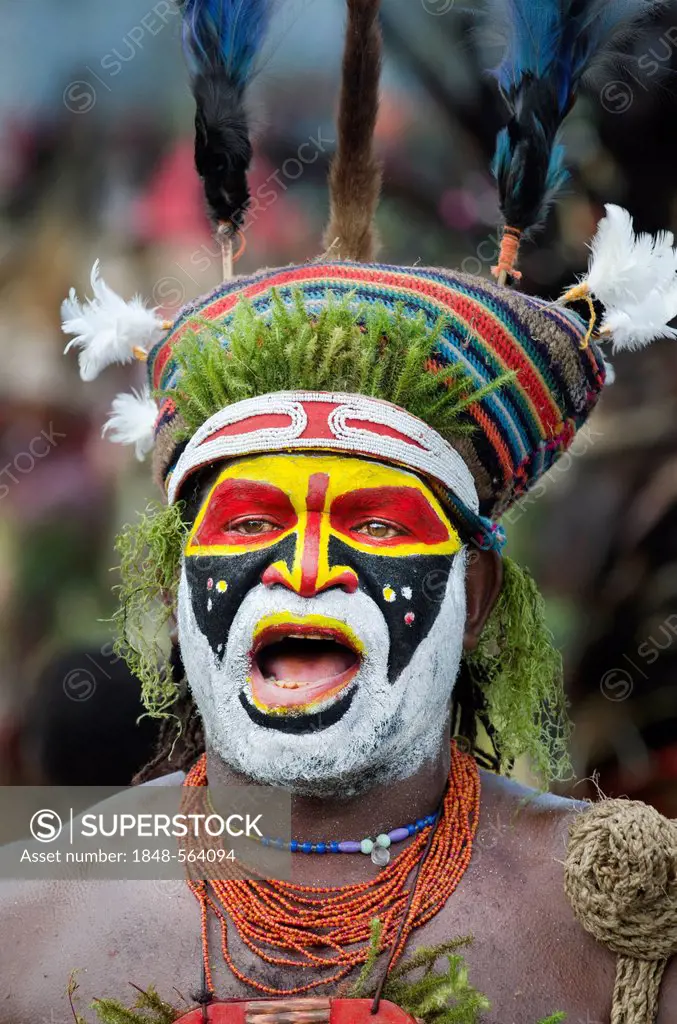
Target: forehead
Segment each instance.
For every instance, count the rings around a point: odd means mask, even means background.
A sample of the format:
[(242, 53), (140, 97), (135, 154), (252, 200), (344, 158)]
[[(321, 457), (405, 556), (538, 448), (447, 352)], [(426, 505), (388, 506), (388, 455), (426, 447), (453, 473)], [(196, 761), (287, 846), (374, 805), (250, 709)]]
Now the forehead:
[(228, 480), (248, 480), (273, 484), (294, 498), (304, 499), (307, 494), (310, 479), (318, 474), (326, 475), (328, 500), (351, 491), (367, 488), (410, 487), (420, 492), (440, 512), (444, 512), (432, 491), (416, 474), (407, 470), (376, 461), (353, 456), (337, 455), (290, 454), (254, 456), (230, 462), (217, 472), (208, 489), (207, 500), (218, 486)]

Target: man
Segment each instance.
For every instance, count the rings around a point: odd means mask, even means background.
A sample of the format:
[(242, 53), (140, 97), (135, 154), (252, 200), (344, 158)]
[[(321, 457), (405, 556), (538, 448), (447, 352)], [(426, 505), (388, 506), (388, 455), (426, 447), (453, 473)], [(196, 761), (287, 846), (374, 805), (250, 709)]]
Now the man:
[[(260, 781), (292, 788), (292, 835), (310, 843), (376, 836), (436, 813), (449, 772), (449, 699), (461, 652), (475, 647), (500, 583), (500, 565), (494, 553), (477, 553), (464, 581), (465, 548), (452, 553), (456, 530), (433, 493), (416, 474), (382, 463), (342, 455), (263, 455), (224, 463), (192, 526), (187, 551), (225, 529), (221, 553), (186, 554), (178, 603), (181, 646), (207, 735), (207, 771), (211, 785)], [(469, 864), (456, 891), (431, 920), (411, 933), (406, 953), (465, 935), (474, 937), (466, 956), (471, 980), (493, 1005), (485, 1020), (534, 1022), (560, 1009), (570, 1021), (607, 1021), (614, 979), (614, 957), (579, 926), (563, 891), (567, 828), (581, 809), (567, 801), (533, 793), (501, 777), (482, 771), (479, 822)], [(119, 882), (5, 884), (2, 913), (4, 939), (2, 1024), (68, 1018), (67, 980), (78, 967), (82, 1011), (93, 998), (127, 999), (130, 984), (156, 987), (164, 998), (184, 1006), (177, 991), (189, 1002), (200, 981), (200, 912), (192, 893), (170, 882)], [(295, 856), (294, 883), (336, 888), (373, 881), (379, 872), (368, 855)], [(244, 946), (231, 927), (228, 949), (239, 972), (268, 988), (285, 990), (317, 980), (318, 968), (285, 969), (268, 963)], [(218, 932), (211, 920), (212, 986), (218, 1000), (262, 994), (235, 977), (218, 954)], [(451, 566), (443, 600), (429, 603), (416, 587), (416, 562)], [(221, 661), (211, 656), (208, 593), (222, 603), (217, 615), (230, 624)], [(673, 1021), (677, 990), (674, 967), (664, 983), (659, 1022)], [(403, 620), (409, 608), (433, 621), (420, 643)], [(241, 670), (255, 635), (261, 638), (249, 683)], [(285, 530), (280, 511), (293, 508), (299, 520)], [(293, 554), (285, 557), (283, 532), (293, 539)], [(212, 576), (201, 576), (200, 559), (209, 559)], [(396, 651), (405, 667), (387, 672)], [(326, 498), (320, 512), (315, 497), (326, 483)], [(397, 599), (374, 597), (391, 585)], [(411, 599), (402, 594), (404, 578), (413, 586)], [(401, 613), (388, 619), (391, 604)]]
[[(675, 1021), (677, 921), (674, 825), (636, 805), (588, 809), (529, 790), (477, 766), (484, 759), (506, 769), (523, 753), (545, 774), (562, 770), (566, 759), (561, 688), (537, 593), (527, 574), (501, 555), (500, 514), (564, 452), (599, 397), (609, 371), (587, 324), (574, 314), (465, 274), (367, 264), (378, 175), (371, 149), (378, 75), (377, 3), (351, 0), (339, 153), (332, 174), (332, 259), (229, 281), (168, 324), (113, 295), (94, 273), (95, 301), (66, 303), (64, 328), (80, 345), (83, 377), (144, 347), (153, 395), (119, 397), (109, 426), (116, 438), (150, 451), (168, 503), (149, 512), (121, 537), (123, 646), (152, 713), (180, 717), (180, 739), (170, 718), (154, 769), (180, 768), (189, 785), (262, 785), (291, 792), (292, 882), (193, 880), (190, 885), (126, 882), (4, 887), (2, 921), (13, 941), (4, 958), (2, 1024), (68, 1016), (67, 977), (80, 967), (78, 997), (124, 1001), (128, 984), (154, 988), (191, 1022), (231, 1020), (228, 999), (283, 999), (265, 1010), (280, 1020), (320, 1020), (328, 1010), (303, 998), (351, 996), (368, 956), (374, 918), (380, 922), (378, 973), (387, 999), (398, 967), (414, 952), (472, 935), (465, 957), (471, 983), (459, 969), (436, 1001), (399, 1000), (412, 1016), (431, 1021), (465, 1000), (465, 1019), (531, 1024), (561, 1010), (574, 1022), (614, 1021)], [(229, 6), (215, 36), (212, 9), (185, 3), (187, 44), (198, 108), (198, 165), (226, 253), (246, 203), (247, 150), (227, 133), (247, 134), (240, 101), (264, 13), (260, 4)], [(156, 646), (140, 629), (153, 596), (175, 611), (185, 677), (159, 668)], [(505, 193), (519, 222), (507, 230), (496, 274), (514, 278), (518, 236), (527, 226), (523, 174), (515, 173)], [(606, 313), (633, 339), (643, 330), (634, 292), (616, 278)], [(666, 241), (649, 248), (651, 297), (674, 301), (662, 271), (676, 256)], [(515, 126), (500, 154), (504, 164), (525, 159)], [(538, 217), (549, 184), (530, 179), (532, 216)], [(603, 291), (593, 267), (575, 298)], [(636, 255), (634, 235), (625, 231), (628, 260)], [(485, 727), (487, 756), (477, 738), (478, 721)], [(610, 210), (602, 235), (622, 215)]]

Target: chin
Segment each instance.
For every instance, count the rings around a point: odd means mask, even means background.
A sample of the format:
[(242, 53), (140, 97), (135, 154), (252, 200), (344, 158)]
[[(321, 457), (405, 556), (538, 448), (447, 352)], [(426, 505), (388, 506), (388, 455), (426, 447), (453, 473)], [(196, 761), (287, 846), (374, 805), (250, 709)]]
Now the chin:
[(216, 655), (197, 625), (185, 576), (182, 572), (178, 606), (179, 639), (188, 681), (203, 720), (208, 747), (233, 769), (257, 782), (305, 795), (346, 797), (413, 775), (438, 754), (448, 728), (449, 702), (461, 659), (465, 614), (464, 570), (462, 562), (450, 575), (447, 590), (434, 625), (395, 680), (388, 677), (389, 633), (383, 614), (366, 594), (331, 590), (309, 600), (279, 588), (254, 587), (246, 596), (233, 620), (221, 659)]

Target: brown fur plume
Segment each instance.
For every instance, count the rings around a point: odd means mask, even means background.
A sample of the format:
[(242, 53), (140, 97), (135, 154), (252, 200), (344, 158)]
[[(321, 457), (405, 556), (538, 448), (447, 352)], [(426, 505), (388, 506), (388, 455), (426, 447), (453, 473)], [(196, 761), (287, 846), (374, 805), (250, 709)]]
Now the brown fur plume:
[(381, 189), (381, 166), (375, 158), (373, 140), (378, 110), (382, 39), (378, 20), (380, 0), (347, 0), (348, 16), (338, 126), (338, 147), (330, 169), (330, 219), (324, 235), (324, 242), (332, 257), (362, 261), (373, 260), (376, 247), (374, 219)]

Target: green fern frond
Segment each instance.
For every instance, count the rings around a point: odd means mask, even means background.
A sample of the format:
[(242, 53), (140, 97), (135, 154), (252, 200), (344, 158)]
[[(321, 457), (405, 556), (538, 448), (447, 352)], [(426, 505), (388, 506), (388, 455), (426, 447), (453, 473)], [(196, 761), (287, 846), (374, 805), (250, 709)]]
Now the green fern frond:
[(149, 1014), (154, 1015), (149, 1020), (149, 1024), (173, 1024), (177, 1017), (181, 1015), (184, 1011), (179, 1011), (161, 999), (155, 988), (151, 986), (145, 991), (136, 986), (132, 986), (137, 990), (138, 995), (135, 1004), (135, 1008), (142, 1010)]
[[(481, 1024), (484, 1015), (491, 1007), (490, 1001), (471, 984), (465, 959), (457, 950), (472, 944), (472, 937), (459, 938), (433, 947), (420, 948), (404, 961), (390, 970), (382, 992), (382, 996), (425, 1024)], [(348, 998), (363, 998), (374, 994), (377, 983), (377, 964), (381, 952), (382, 929), (378, 920), (373, 920), (368, 958), (355, 984), (347, 993)], [(537, 1024), (561, 1024), (567, 1015), (558, 1012)], [(446, 971), (435, 970), (441, 959), (446, 959)]]
[(568, 752), (571, 725), (568, 720), (562, 677), (561, 656), (546, 625), (544, 601), (530, 574), (507, 556), (503, 561), (503, 581), (501, 591), (475, 651), (465, 655), (467, 667), (486, 697), (488, 719), (497, 736), (503, 770), (519, 756), (527, 755), (534, 769), (543, 779), (566, 778), (571, 770)]
[[(132, 1007), (128, 1008), (115, 1000), (107, 999), (98, 999), (93, 1002), (92, 1007), (100, 1024), (173, 1024), (185, 1011), (173, 1007), (160, 998), (155, 988), (151, 987), (145, 991), (134, 985), (138, 995)], [(87, 1024), (84, 1020), (80, 1024)]]
[(181, 559), (186, 532), (182, 504), (167, 506), (151, 503), (135, 524), (125, 526), (116, 541), (116, 549), (121, 559), (119, 570), (121, 581), (118, 587), (118, 610), (113, 614), (118, 633), (114, 649), (128, 664), (132, 673), (141, 681), (143, 701), (150, 715), (156, 717), (165, 716), (177, 696), (176, 687), (166, 667), (167, 657), (165, 637), (167, 624), (177, 598)]
[(370, 943), (367, 958), (362, 968), (358, 977), (350, 990), (350, 998), (360, 998), (362, 997), (373, 974), (380, 954), (382, 952), (381, 945), (383, 930), (383, 926), (380, 919), (376, 918), (371, 921), (370, 930)]
[(125, 1008), (124, 1006), (116, 1001), (108, 999), (101, 999), (94, 1002), (92, 1007), (97, 1015), (97, 1019), (103, 1024), (150, 1024), (148, 1018), (130, 1009)]
[(401, 303), (394, 312), (381, 303), (354, 303), (354, 296), (328, 299), (319, 311), (307, 310), (301, 290), (294, 290), (291, 302), (285, 302), (277, 291), (273, 295), (270, 311), (265, 319), (257, 314), (251, 302), (241, 299), (230, 323), (220, 326), (196, 317), (172, 353), (180, 369), (178, 384), (158, 393), (159, 397), (172, 397), (190, 436), (212, 415), (231, 403), (273, 391), (308, 390), (360, 393), (390, 401), (422, 419), (448, 439), (472, 429), (472, 421), (464, 415), (471, 404), (504, 385), (508, 375), (478, 390), (469, 374), (455, 370), (453, 389), (448, 386), (449, 369), (446, 375), (428, 371), (427, 364), (434, 356), (448, 318), (442, 317), (431, 330), (422, 314), (412, 318)]
[(431, 973), (437, 961), (441, 958), (455, 952), (460, 949), (472, 945), (472, 936), (465, 936), (431, 947), (422, 947), (417, 950), (403, 962), (393, 968), (389, 973), (389, 980), (393, 981), (403, 978), (419, 969), (423, 969), (427, 973)]
[[(383, 998), (397, 1005), (424, 1024), (481, 1024), (484, 1015), (491, 1007), (490, 1001), (471, 984), (465, 959), (455, 951), (471, 942), (471, 938), (461, 938), (434, 947), (417, 950), (410, 958), (390, 972), (382, 993)], [(153, 987), (145, 991), (137, 988), (139, 994), (132, 1008), (127, 1008), (117, 1001), (108, 999), (95, 1001), (93, 1006), (100, 1024), (174, 1024), (187, 1010), (175, 1008), (161, 999)], [(373, 920), (368, 958), (354, 985), (345, 993), (340, 993), (340, 998), (365, 998), (374, 994), (376, 986), (374, 977), (377, 960), (381, 953), (382, 927), (378, 920)], [(537, 1024), (561, 1024), (566, 1018), (565, 1013), (557, 1013), (541, 1020)], [(434, 969), (441, 958), (446, 958), (447, 969), (437, 973)], [(405, 980), (414, 972), (420, 976), (414, 981)], [(76, 1017), (76, 1024), (87, 1024), (84, 1018)]]

